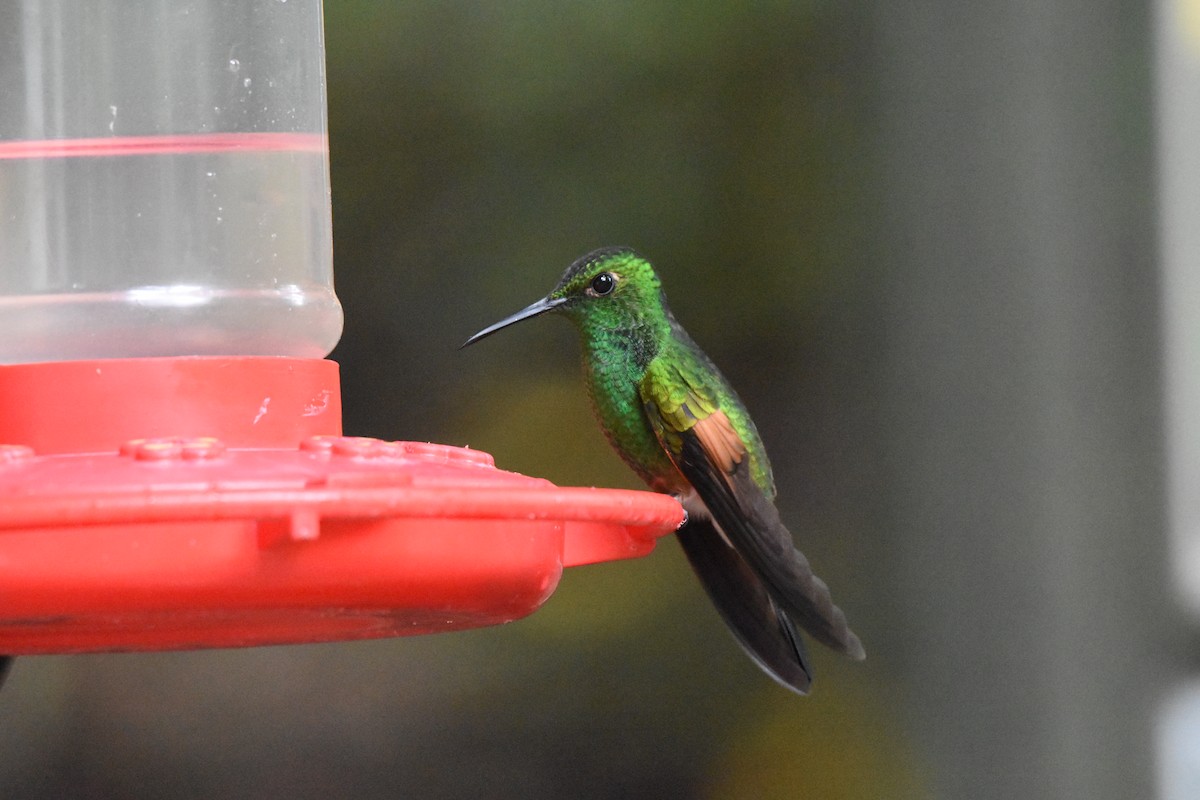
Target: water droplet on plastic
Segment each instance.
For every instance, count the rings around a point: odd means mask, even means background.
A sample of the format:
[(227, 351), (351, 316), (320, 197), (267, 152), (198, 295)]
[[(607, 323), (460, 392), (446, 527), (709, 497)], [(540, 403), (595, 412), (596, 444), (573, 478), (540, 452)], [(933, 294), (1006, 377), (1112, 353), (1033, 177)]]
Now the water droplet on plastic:
[(237, 73), (240, 69), (240, 61), (237, 59), (230, 59), (228, 63), (228, 67), (229, 71), (233, 73)]
[(248, 89), (251, 85), (251, 81), (252, 82), (251, 78), (248, 77), (243, 80), (243, 86)]

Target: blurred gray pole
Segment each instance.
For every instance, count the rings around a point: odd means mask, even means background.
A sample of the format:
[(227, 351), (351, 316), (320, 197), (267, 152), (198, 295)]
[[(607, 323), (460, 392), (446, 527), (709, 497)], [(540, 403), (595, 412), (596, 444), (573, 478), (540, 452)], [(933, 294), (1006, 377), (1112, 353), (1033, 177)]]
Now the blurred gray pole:
[(886, 372), (883, 407), (889, 472), (886, 500), (898, 581), (891, 656), (912, 690), (903, 705), (941, 798), (992, 798), (1152, 798), (1151, 719), (1161, 680), (1151, 656), (1168, 610), (1162, 483), (1149, 5), (1098, 0), (1021, 0), (996, 4), (937, 1), (877, 4), (872, 31), (881, 96), (879, 180), (883, 193), (875, 251), (880, 263)]

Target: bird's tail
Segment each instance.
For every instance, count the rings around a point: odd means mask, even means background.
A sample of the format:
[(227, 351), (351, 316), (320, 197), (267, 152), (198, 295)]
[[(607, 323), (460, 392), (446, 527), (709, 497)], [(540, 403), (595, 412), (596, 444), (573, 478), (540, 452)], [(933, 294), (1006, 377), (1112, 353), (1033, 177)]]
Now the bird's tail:
[(794, 546), (791, 534), (783, 524), (772, 499), (755, 483), (743, 461), (731, 473), (718, 470), (706, 456), (701, 442), (693, 435), (682, 437), (682, 454), (677, 464), (696, 490), (715, 522), (736, 551), (743, 570), (771, 596), (780, 612), (823, 644), (856, 660), (864, 659), (865, 652), (859, 638), (850, 630), (843, 611), (834, 604), (828, 587), (812, 570), (805, 556)]
[(713, 603), (743, 648), (760, 667), (782, 685), (800, 694), (807, 694), (811, 684), (812, 672), (805, 646), (789, 617), (777, 607), (763, 583), (740, 556), (729, 546), (711, 521), (694, 516), (676, 535), (692, 567)]
[(790, 619), (823, 644), (856, 660), (865, 659), (865, 651), (859, 639), (849, 627), (844, 613), (834, 603), (827, 585), (813, 572), (806, 557), (793, 546), (791, 535), (783, 524), (773, 503), (762, 496), (746, 494), (751, 499), (740, 506), (740, 513), (723, 517), (714, 514), (715, 518), (746, 560), (749, 568), (764, 582), (773, 597)]

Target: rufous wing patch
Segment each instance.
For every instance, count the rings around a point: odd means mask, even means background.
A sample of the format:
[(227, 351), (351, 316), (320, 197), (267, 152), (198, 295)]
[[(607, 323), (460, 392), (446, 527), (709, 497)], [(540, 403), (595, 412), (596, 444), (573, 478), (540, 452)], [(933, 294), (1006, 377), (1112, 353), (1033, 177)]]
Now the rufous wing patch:
[(746, 448), (724, 412), (717, 409), (704, 418), (695, 422), (692, 429), (704, 450), (715, 465), (725, 473), (730, 475), (746, 456)]

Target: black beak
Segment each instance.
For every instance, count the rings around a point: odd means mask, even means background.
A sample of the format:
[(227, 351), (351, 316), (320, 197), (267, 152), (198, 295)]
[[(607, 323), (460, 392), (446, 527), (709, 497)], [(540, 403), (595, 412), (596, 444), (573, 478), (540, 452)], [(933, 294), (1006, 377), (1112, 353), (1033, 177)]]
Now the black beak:
[(475, 333), (462, 344), (459, 349), (464, 348), (500, 330), (523, 320), (534, 317), (553, 310), (566, 302), (566, 298), (558, 298), (552, 299), (547, 297), (539, 300), (514, 314)]

